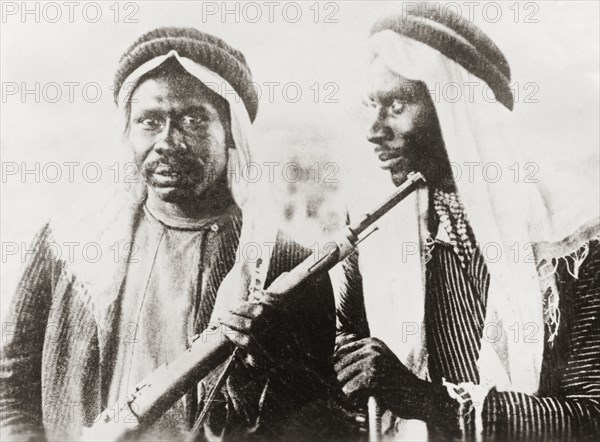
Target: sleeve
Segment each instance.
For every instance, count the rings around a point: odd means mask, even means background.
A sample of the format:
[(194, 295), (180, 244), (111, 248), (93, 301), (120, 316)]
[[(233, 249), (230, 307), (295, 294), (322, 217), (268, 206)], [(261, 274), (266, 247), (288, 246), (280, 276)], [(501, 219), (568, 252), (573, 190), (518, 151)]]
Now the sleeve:
[(54, 260), (48, 257), (50, 229), (47, 223), (34, 238), (27, 252), (27, 258), (9, 309), (3, 319), (2, 330), (2, 350), (0, 360), (0, 424), (2, 440), (40, 440), (45, 439), (41, 398), (41, 366), (46, 324), (49, 312), (53, 277), (56, 272)]
[[(356, 251), (346, 258), (343, 262), (332, 269), (329, 273), (332, 283), (336, 307), (336, 341), (351, 336), (360, 339), (370, 336), (370, 332), (366, 315), (363, 288), (362, 277), (359, 266), (359, 250), (354, 250)], [(349, 223), (349, 217), (346, 222)]]
[[(491, 435), (500, 434), (507, 439), (541, 437), (553, 439), (574, 437), (578, 438), (593, 437), (595, 441), (600, 433), (600, 249), (598, 241), (591, 242), (587, 263), (581, 267), (579, 278), (573, 281), (570, 289), (573, 294), (572, 319), (567, 335), (568, 343), (566, 360), (563, 373), (559, 381), (556, 395), (530, 395), (514, 392), (499, 392), (493, 389), (486, 398), (483, 410), (484, 431)], [(552, 370), (558, 370), (559, 366), (554, 366)]]

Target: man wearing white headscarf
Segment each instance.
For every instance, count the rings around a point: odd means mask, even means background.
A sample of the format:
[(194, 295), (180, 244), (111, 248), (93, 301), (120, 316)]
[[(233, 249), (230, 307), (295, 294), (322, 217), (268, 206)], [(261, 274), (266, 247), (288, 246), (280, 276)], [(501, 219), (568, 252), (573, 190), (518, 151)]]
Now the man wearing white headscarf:
[[(485, 34), (466, 19), (423, 3), (405, 16), (382, 18), (371, 30), (368, 102), (372, 123), (368, 137), (382, 168), (390, 172), (394, 186), (401, 184), (410, 171), (422, 171), (429, 184), (409, 202), (396, 208), (381, 222), (379, 231), (338, 271), (334, 271), (338, 313), (338, 336), (334, 367), (345, 395), (359, 406), (373, 395), (382, 411), (382, 429), (394, 440), (437, 436), (461, 434), (466, 437), (492, 435), (507, 438), (598, 436), (600, 429), (600, 228), (598, 201), (586, 198), (586, 191), (574, 195), (568, 211), (554, 205), (561, 195), (545, 193), (546, 186), (511, 179), (468, 179), (450, 165), (494, 164), (507, 169), (520, 158), (510, 135), (513, 98), (510, 88), (510, 68), (503, 54)], [(495, 100), (467, 92), (450, 100), (432, 100), (430, 92), (453, 83), (462, 89), (483, 83)], [(349, 205), (350, 218), (364, 212), (370, 198), (356, 191)], [(384, 194), (392, 184), (373, 171), (369, 193), (377, 186)], [(521, 249), (520, 258), (515, 259), (515, 245)]]
[[(85, 218), (79, 205), (46, 225), (35, 238), (7, 319), (14, 333), (3, 335), (0, 400), (2, 440), (76, 440), (107, 406), (126, 399), (137, 383), (185, 351), (210, 322), (220, 324), (223, 336), (245, 350), (237, 360), (224, 388), (218, 392), (205, 428), (206, 436), (231, 438), (310, 437), (328, 430), (305, 422), (317, 402), (330, 394), (323, 380), (334, 377), (330, 362), (334, 343), (334, 298), (327, 278), (310, 282), (296, 293), (293, 304), (280, 311), (269, 305), (248, 301), (250, 278), (259, 292), (284, 271), (289, 271), (310, 253), (278, 233), (276, 215), (267, 205), (260, 184), (251, 185), (230, 172), (252, 161), (251, 124), (257, 113), (258, 98), (244, 55), (217, 37), (189, 28), (160, 28), (142, 35), (122, 56), (114, 83), (115, 99), (125, 121), (124, 140), (131, 150), (141, 179), (125, 194), (116, 192), (105, 206), (93, 197), (91, 217)], [(147, 440), (180, 440), (186, 437), (216, 376), (210, 375), (137, 437)], [(101, 260), (69, 262), (50, 245), (65, 244), (65, 240), (98, 245), (104, 253)], [(253, 273), (257, 261), (262, 259), (261, 274)]]

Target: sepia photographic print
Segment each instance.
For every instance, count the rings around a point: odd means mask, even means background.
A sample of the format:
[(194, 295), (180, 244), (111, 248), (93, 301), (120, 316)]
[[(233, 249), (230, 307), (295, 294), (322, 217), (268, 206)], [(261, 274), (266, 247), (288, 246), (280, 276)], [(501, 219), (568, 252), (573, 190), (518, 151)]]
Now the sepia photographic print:
[(1, 277), (0, 441), (573, 441), (600, 440), (600, 5), (599, 1), (1, 1)]

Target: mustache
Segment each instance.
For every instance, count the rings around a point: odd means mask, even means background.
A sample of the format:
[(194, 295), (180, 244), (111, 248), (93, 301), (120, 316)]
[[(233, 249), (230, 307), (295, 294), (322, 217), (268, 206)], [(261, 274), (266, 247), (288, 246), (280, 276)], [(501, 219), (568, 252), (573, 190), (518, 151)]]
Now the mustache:
[(205, 163), (199, 158), (184, 154), (176, 153), (167, 153), (169, 154), (164, 154), (157, 158), (146, 163), (144, 167), (144, 172), (147, 174), (153, 174), (159, 166), (164, 165), (180, 173), (199, 172), (204, 169)]
[(427, 135), (416, 131), (411, 131), (395, 138), (391, 140), (384, 140), (378, 143), (374, 143), (373, 150), (376, 156), (383, 161), (393, 158), (402, 157), (413, 160), (417, 160), (422, 157), (426, 157), (431, 156), (431, 140)]
[(390, 145), (385, 143), (377, 145), (373, 148), (373, 151), (378, 158), (382, 161), (385, 161), (394, 158), (404, 157), (405, 158), (411, 158), (415, 156), (415, 152), (404, 142), (394, 145)]

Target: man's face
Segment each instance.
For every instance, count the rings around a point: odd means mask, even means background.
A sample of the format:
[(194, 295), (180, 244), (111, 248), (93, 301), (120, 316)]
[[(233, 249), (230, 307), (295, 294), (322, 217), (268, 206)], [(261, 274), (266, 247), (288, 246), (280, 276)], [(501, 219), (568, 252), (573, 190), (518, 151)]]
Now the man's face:
[(222, 178), (227, 166), (228, 128), (224, 100), (206, 87), (200, 81), (183, 71), (169, 71), (169, 73), (147, 79), (140, 84), (132, 96), (128, 137), (133, 149), (135, 162), (144, 178), (149, 191), (154, 193), (165, 202), (180, 204), (192, 203)]
[(376, 59), (369, 67), (369, 85), (366, 108), (370, 126), (367, 139), (376, 145), (374, 151), (380, 161), (382, 168), (390, 171), (394, 184), (398, 185), (405, 181), (408, 174), (413, 171), (421, 171), (428, 180), (436, 180), (442, 167), (440, 163), (446, 156), (441, 137), (435, 108), (424, 83), (409, 80), (389, 70), (380, 59)]

